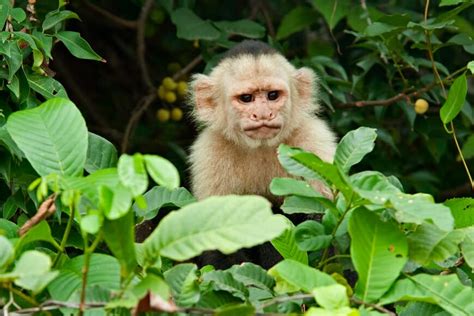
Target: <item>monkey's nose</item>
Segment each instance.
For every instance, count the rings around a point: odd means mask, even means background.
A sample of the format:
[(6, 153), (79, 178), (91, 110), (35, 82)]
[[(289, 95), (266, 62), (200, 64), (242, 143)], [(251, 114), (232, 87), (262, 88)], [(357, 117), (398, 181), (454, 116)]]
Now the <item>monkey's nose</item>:
[(250, 117), (252, 121), (268, 120), (272, 120), (275, 118), (275, 114), (271, 111), (270, 111), (266, 113), (252, 113)]

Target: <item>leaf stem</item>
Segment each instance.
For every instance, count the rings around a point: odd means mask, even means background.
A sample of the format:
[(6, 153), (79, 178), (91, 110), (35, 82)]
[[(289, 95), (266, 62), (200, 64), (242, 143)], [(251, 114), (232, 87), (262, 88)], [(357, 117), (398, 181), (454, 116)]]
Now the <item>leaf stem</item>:
[(61, 243), (59, 246), (58, 253), (57, 253), (53, 262), (53, 267), (56, 267), (62, 255), (65, 251), (66, 244), (72, 227), (72, 224), (74, 220), (74, 211), (71, 206), (70, 208), (70, 212), (66, 228), (62, 238)]
[(84, 241), (84, 264), (82, 270), (82, 285), (80, 298), (79, 311), (79, 316), (84, 316), (84, 311), (86, 307), (85, 301), (86, 297), (87, 277), (89, 269), (90, 262), (91, 256), (97, 246), (102, 239), (103, 232), (100, 231), (93, 242), (92, 242), (91, 246), (88, 246), (87, 234), (83, 235)]

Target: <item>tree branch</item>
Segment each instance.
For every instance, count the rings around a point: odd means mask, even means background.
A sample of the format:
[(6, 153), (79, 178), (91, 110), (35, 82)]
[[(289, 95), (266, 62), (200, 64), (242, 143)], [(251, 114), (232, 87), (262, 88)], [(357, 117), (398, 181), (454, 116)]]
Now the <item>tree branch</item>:
[(173, 75), (172, 79), (176, 81), (177, 80), (189, 72), (199, 64), (203, 61), (203, 59), (202, 55), (198, 55), (189, 63), (188, 64)]
[(392, 316), (397, 316), (396, 313), (393, 312), (387, 309), (382, 306), (375, 304), (365, 302), (354, 297), (353, 298), (352, 296), (351, 301), (357, 304), (366, 306), (371, 307), (379, 311)]
[(148, 17), (150, 11), (154, 4), (154, 0), (146, 0), (141, 10), (140, 15), (137, 21), (137, 31), (136, 35), (137, 43), (137, 58), (142, 78), (143, 83), (146, 85), (148, 90), (153, 89), (153, 84), (149, 74), (145, 56), (146, 51), (145, 36), (145, 29), (146, 21)]
[(93, 4), (88, 1), (82, 1), (82, 2), (85, 6), (86, 7), (97, 14), (100, 15), (105, 18), (111, 22), (115, 25), (123, 28), (134, 29), (138, 28), (137, 27), (137, 21), (135, 21), (124, 19), (113, 14), (108, 11), (101, 8)]

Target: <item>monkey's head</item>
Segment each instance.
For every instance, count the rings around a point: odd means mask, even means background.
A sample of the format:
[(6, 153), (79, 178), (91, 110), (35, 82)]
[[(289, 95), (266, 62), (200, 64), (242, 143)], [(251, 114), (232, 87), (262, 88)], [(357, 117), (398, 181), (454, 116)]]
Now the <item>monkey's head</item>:
[(313, 71), (307, 68), (297, 69), (289, 63), (285, 57), (268, 45), (257, 41), (244, 41), (228, 51), (220, 62), (208, 76), (200, 74), (193, 76), (191, 102), (194, 106), (194, 117), (200, 122), (215, 131), (221, 132), (226, 138), (239, 144), (253, 148), (264, 146), (275, 146), (285, 140), (299, 124), (303, 120), (315, 110), (314, 91), (315, 75)]

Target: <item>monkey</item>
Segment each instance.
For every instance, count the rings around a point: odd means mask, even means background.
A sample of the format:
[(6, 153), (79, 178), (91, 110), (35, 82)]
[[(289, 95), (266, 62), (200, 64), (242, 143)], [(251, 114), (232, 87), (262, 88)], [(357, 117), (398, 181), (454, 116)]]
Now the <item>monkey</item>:
[[(253, 194), (265, 197), (274, 205), (281, 205), (281, 198), (274, 196), (270, 193), (269, 186), (273, 178), (290, 176), (279, 163), (276, 150), (280, 144), (298, 147), (315, 154), (325, 161), (332, 163), (336, 146), (336, 137), (325, 122), (317, 116), (319, 106), (317, 101), (316, 74), (310, 69), (305, 67), (297, 69), (278, 51), (267, 44), (259, 41), (246, 40), (227, 51), (209, 75), (199, 74), (194, 75), (191, 80), (190, 104), (193, 108), (192, 114), (195, 120), (204, 127), (191, 147), (190, 158), (191, 190), (198, 200), (214, 195), (240, 194)], [(331, 197), (331, 191), (318, 181), (311, 184), (318, 191), (327, 197)]]

